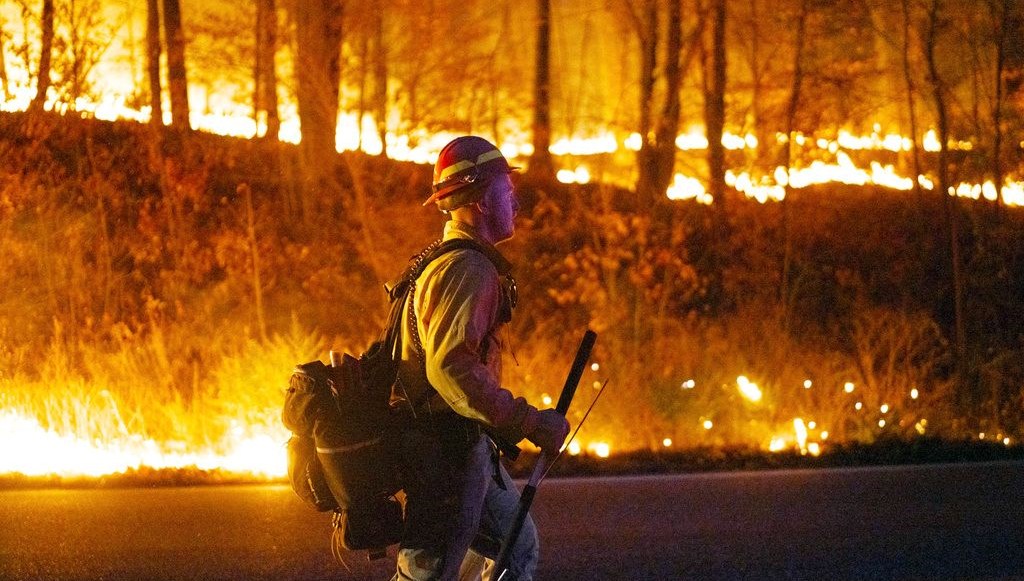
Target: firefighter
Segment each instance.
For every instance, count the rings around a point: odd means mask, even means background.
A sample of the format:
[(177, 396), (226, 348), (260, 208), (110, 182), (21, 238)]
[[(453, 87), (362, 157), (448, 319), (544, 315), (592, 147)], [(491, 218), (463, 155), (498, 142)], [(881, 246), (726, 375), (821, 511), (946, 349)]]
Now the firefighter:
[[(403, 434), (401, 450), (406, 496), (406, 527), (398, 554), (396, 580), (444, 580), (478, 578), (486, 560), (496, 557), (497, 546), (517, 513), (519, 493), (500, 461), (496, 441), (514, 444), (525, 438), (547, 453), (558, 452), (570, 429), (564, 417), (552, 409), (539, 410), (522, 398), (516, 398), (501, 383), (502, 344), (498, 330), (510, 321), (516, 301), (516, 288), (509, 263), (494, 246), (512, 237), (519, 204), (510, 174), (513, 170), (497, 147), (479, 136), (462, 136), (448, 143), (441, 151), (434, 168), (432, 194), (423, 205), (434, 204), (448, 217), (442, 238), (471, 240), (473, 246), (448, 252), (426, 266), (407, 299), (397, 393), (411, 407), (410, 427)], [(538, 560), (538, 540), (533, 520), (528, 520), (512, 552), (510, 574), (502, 581), (531, 579)]]

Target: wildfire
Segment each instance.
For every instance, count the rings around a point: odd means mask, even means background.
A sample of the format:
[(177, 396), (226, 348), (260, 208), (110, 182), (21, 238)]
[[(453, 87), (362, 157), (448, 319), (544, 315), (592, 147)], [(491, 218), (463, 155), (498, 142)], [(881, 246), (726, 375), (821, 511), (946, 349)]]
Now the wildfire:
[[(219, 444), (200, 451), (185, 451), (186, 446), (129, 433), (110, 438), (65, 434), (44, 426), (35, 418), (18, 410), (0, 408), (0, 473), (19, 473), (31, 476), (102, 476), (141, 467), (218, 469), (270, 478), (283, 476), (287, 470), (284, 443), (289, 435), (282, 429), (262, 428), (235, 423)], [(858, 134), (844, 127), (833, 135), (775, 134), (776, 143), (791, 142), (812, 161), (787, 168), (780, 166), (765, 175), (731, 168), (724, 176), (728, 186), (761, 203), (784, 200), (787, 190), (833, 183), (861, 186), (872, 185), (905, 192), (918, 185), (933, 192), (937, 186), (931, 177), (901, 175), (895, 165), (871, 161), (865, 167), (854, 161), (849, 152), (886, 152), (899, 155), (913, 150), (913, 140), (875, 124), (869, 134)], [(429, 165), (455, 133), (418, 131), (400, 134), (389, 130), (381, 139), (374, 118), (341, 111), (338, 118), (335, 144), (338, 151), (362, 151), (374, 156), (385, 151), (391, 159)], [(640, 151), (644, 139), (637, 132), (624, 135), (609, 130), (592, 129), (585, 135), (561, 136), (551, 144), (550, 151), (565, 165), (556, 176), (563, 183), (589, 183), (594, 177), (591, 168), (602, 167), (578, 160)], [(189, 122), (194, 129), (219, 135), (252, 138), (265, 132), (265, 124), (252, 117), (248, 107), (220, 100), (212, 110), (192, 110)], [(97, 100), (78, 98), (72, 104), (50, 100), (47, 110), (108, 121), (123, 120), (146, 123), (153, 115), (148, 107), (132, 108), (126, 92), (107, 91)], [(1007, 178), (1004, 183), (957, 183), (947, 193), (972, 200), (1002, 200), (1007, 206), (1024, 206), (1024, 181)], [(36, 92), (26, 73), (14, 66), (8, 70), (7, 96), (0, 95), (0, 112), (25, 112)], [(702, 177), (675, 172), (666, 192), (667, 198), (713, 204)], [(802, 453), (818, 454), (821, 445), (808, 439), (814, 426), (794, 417), (793, 432), (773, 437), (768, 448), (776, 452), (794, 446)], [(673, 141), (679, 151), (692, 153), (708, 149), (709, 143), (702, 126), (690, 126)], [(291, 144), (301, 142), (301, 130), (294, 104), (282, 103), (280, 139)], [(524, 162), (534, 151), (524, 134), (511, 133), (499, 145), (507, 158)], [(763, 147), (755, 134), (724, 132), (721, 143), (729, 151), (751, 151)], [(612, 446), (606, 442), (570, 443), (569, 454), (580, 454), (584, 449), (601, 458), (609, 456)], [(761, 389), (742, 375), (736, 379), (741, 395), (751, 402), (760, 402), (763, 396)], [(942, 145), (934, 128), (927, 130), (919, 143), (925, 152), (938, 152)], [(953, 151), (973, 151), (974, 143), (954, 139), (945, 145)], [(191, 87), (193, 103), (212, 102), (203, 88)], [(925, 418), (913, 424), (918, 433), (925, 434), (928, 424)], [(700, 418), (700, 427), (710, 431), (716, 426), (711, 419)], [(388, 119), (388, 127), (402, 126), (401, 120)], [(682, 389), (694, 389), (694, 380), (685, 381)], [(170, 110), (166, 107), (163, 122), (170, 123)], [(847, 382), (843, 391), (853, 393), (854, 385)], [(676, 445), (667, 437), (662, 446)], [(820, 440), (827, 440), (828, 432), (821, 431)], [(550, 405), (550, 396), (545, 396), (544, 405)]]
[(268, 478), (280, 477), (286, 474), (285, 433), (255, 433), (248, 427), (235, 424), (221, 452), (212, 450), (195, 452), (171, 451), (168, 445), (137, 435), (128, 435), (103, 441), (61, 434), (43, 427), (37, 420), (8, 409), (0, 411), (0, 446), (6, 451), (0, 459), (0, 473), (19, 473), (28, 476), (100, 476), (119, 473), (144, 466), (157, 469), (194, 467), (205, 470), (219, 469), (230, 472)]
[[(796, 189), (823, 184), (874, 185), (896, 190), (910, 190), (916, 185), (913, 177), (900, 175), (893, 165), (872, 161), (865, 167), (859, 167), (846, 151), (872, 151), (907, 152), (913, 147), (909, 137), (884, 132), (877, 123), (869, 135), (857, 135), (846, 129), (839, 130), (835, 139), (812, 138), (800, 133), (794, 133), (793, 142), (800, 148), (816, 148), (836, 157), (832, 163), (816, 159), (806, 166), (778, 167), (769, 175), (757, 176), (745, 171), (726, 170), (725, 180), (728, 185), (761, 203), (784, 200), (787, 186)], [(337, 123), (336, 146), (338, 151), (361, 151), (375, 156), (385, 150), (391, 159), (423, 164), (433, 164), (442, 146), (457, 135), (449, 132), (399, 134), (387, 131), (382, 143), (372, 116), (341, 111)], [(642, 138), (635, 132), (621, 139), (608, 130), (593, 135), (561, 137), (551, 145), (550, 152), (557, 157), (583, 158), (640, 150)], [(131, 108), (122, 94), (111, 92), (98, 101), (78, 98), (73, 105), (52, 101), (45, 106), (51, 110), (109, 121), (120, 120), (147, 122), (152, 114), (148, 107)], [(216, 111), (190, 113), (190, 123), (194, 129), (220, 135), (249, 138), (262, 134), (266, 129), (241, 106), (235, 105)], [(1024, 206), (1024, 182), (1007, 178), (1000, 188), (990, 181), (982, 183), (961, 183), (950, 187), (950, 194), (972, 199), (993, 201), (1000, 197), (1007, 206)], [(677, 200), (693, 200), (704, 205), (714, 202), (700, 178), (676, 172), (665, 196)], [(10, 112), (25, 111), (34, 94), (34, 88), (11, 82), (9, 99), (0, 101), (0, 110)], [(302, 139), (296, 112), (286, 104), (279, 136), (282, 141), (296, 144)], [(681, 151), (705, 150), (709, 143), (699, 127), (692, 127), (676, 138), (675, 145)], [(522, 161), (532, 154), (532, 147), (523, 136), (505, 139), (499, 146), (506, 157)], [(722, 138), (722, 145), (729, 150), (754, 150), (760, 146), (757, 137), (749, 133), (742, 135), (726, 132)], [(593, 176), (586, 164), (578, 164), (574, 169), (564, 168), (557, 171), (557, 179), (564, 183), (589, 183)], [(922, 146), (926, 152), (939, 151), (939, 142), (933, 129), (924, 134)], [(972, 142), (955, 140), (948, 144), (949, 149), (969, 151), (974, 148)], [(934, 190), (934, 180), (922, 174), (916, 180), (924, 189)], [(776, 140), (782, 144), (789, 139), (785, 134), (776, 134)], [(170, 112), (166, 110), (164, 124), (170, 123)]]

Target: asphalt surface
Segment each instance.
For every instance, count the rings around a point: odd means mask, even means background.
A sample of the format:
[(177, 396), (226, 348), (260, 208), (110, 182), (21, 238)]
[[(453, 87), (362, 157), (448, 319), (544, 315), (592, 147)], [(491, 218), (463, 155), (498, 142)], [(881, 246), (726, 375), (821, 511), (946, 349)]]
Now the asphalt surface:
[[(548, 480), (542, 484), (533, 508), (544, 545), (537, 580), (801, 579), (812, 580), (1024, 580), (1024, 462), (911, 467), (735, 473), (648, 477)], [(360, 554), (345, 555), (350, 572), (332, 559), (329, 540), (330, 518), (306, 509), (285, 486), (238, 486), (159, 489), (0, 491), (0, 580), (241, 580), (390, 579), (392, 562), (387, 559), (370, 563)]]

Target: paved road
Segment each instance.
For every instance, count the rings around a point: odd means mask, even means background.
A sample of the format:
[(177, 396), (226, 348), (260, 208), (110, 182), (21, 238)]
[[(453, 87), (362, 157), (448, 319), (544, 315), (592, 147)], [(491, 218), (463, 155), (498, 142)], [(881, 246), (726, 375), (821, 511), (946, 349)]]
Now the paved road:
[[(544, 546), (538, 580), (788, 579), (801, 580), (962, 580), (1024, 579), (1024, 462), (915, 467), (745, 473), (626, 478), (548, 480), (543, 484), (534, 508)], [(371, 563), (349, 554), (350, 573), (332, 560), (329, 545), (329, 518), (306, 509), (282, 485), (134, 490), (0, 491), (0, 580), (41, 580), (244, 579), (248, 580), (389, 579), (390, 562)]]

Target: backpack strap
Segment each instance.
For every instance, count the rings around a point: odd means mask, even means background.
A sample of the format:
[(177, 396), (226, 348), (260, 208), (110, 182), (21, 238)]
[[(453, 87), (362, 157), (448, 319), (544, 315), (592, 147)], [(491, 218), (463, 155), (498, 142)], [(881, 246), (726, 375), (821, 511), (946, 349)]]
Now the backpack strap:
[(433, 242), (412, 259), (412, 264), (397, 278), (384, 284), (384, 288), (388, 295), (391, 306), (387, 320), (380, 337), (383, 347), (392, 353), (393, 359), (398, 357), (399, 344), (405, 299), (417, 279), (431, 262), (449, 252), (460, 249), (474, 249), (485, 255), (492, 263), (501, 275), (511, 280), (511, 264), (495, 250), (470, 239), (456, 238), (443, 241), (439, 240)]
[(466, 238), (455, 238), (444, 241), (438, 240), (432, 243), (412, 259), (412, 264), (404, 270), (400, 276), (384, 284), (384, 288), (392, 302), (404, 296), (410, 286), (422, 273), (430, 263), (448, 252), (460, 249), (470, 249), (478, 251), (489, 259), (501, 276), (510, 276), (512, 264), (506, 259), (494, 248)]

